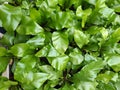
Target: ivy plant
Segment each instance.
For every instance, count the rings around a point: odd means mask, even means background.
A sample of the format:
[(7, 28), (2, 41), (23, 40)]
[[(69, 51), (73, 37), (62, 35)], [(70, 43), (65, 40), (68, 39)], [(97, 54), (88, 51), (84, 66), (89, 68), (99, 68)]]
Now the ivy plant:
[[(0, 40), (0, 76), (0, 90), (8, 90), (8, 88), (11, 90), (120, 90), (120, 0), (0, 0), (0, 27), (2, 27), (7, 31), (4, 35)], [(7, 65), (11, 62), (12, 59), (12, 64), (10, 69), (11, 75), (9, 79), (2, 76), (2, 74), (6, 69)]]

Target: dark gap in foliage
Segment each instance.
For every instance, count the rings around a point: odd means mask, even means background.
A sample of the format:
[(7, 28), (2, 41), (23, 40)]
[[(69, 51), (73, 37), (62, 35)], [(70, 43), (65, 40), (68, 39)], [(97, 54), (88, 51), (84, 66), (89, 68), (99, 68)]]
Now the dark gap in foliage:
[(7, 31), (3, 28), (5, 27), (0, 27), (0, 33), (4, 33), (3, 34)]
[(71, 5), (71, 7), (69, 9), (76, 12), (76, 8), (75, 10), (74, 5)]
[(46, 64), (50, 65), (50, 64), (47, 59), (46, 57), (40, 57), (40, 63), (44, 65), (46, 65)]

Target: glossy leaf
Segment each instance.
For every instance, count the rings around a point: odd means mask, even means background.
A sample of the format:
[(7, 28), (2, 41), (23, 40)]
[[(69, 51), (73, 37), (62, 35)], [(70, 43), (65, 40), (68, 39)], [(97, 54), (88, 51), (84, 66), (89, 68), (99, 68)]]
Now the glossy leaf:
[(17, 44), (12, 47), (11, 48), (10, 52), (14, 55), (20, 57), (22, 57), (28, 54), (32, 54), (33, 50), (29, 48), (31, 47), (29, 45), (24, 43), (19, 43), (21, 44)]
[(49, 74), (43, 73), (35, 73), (34, 75), (35, 79), (33, 80), (32, 85), (33, 85), (37, 88), (40, 88), (44, 82), (48, 79)]
[[(94, 61), (89, 64), (88, 64), (82, 68), (81, 72), (80, 70), (77, 74), (75, 74), (73, 79), (77, 82), (84, 81), (94, 81), (97, 76), (97, 73), (99, 73), (101, 69), (105, 66), (105, 62), (100, 60), (96, 61)], [(81, 77), (81, 78), (80, 79), (80, 77)]]
[(83, 57), (81, 53), (79, 52), (74, 51), (69, 54), (70, 57), (70, 61), (74, 64), (72, 65), (77, 65), (81, 64), (84, 58)]
[(0, 19), (2, 22), (3, 28), (4, 26), (7, 31), (12, 31), (16, 29), (21, 20), (22, 12), (21, 13), (21, 8), (19, 7), (14, 7), (10, 5), (6, 4), (2, 5), (0, 5), (0, 11), (1, 15), (0, 13)]
[(50, 57), (55, 57), (60, 55), (60, 53), (51, 45), (47, 45), (45, 46), (35, 54), (37, 55), (35, 56), (40, 57), (47, 57), (45, 56)]
[(65, 52), (68, 47), (69, 42), (68, 39), (68, 35), (64, 32), (54, 32), (52, 35), (52, 39), (53, 45), (57, 51), (61, 53), (62, 54)]
[(32, 71), (35, 66), (38, 59), (39, 58), (34, 57), (36, 56), (30, 55), (28, 55), (24, 57), (20, 60), (21, 61), (17, 63), (16, 68), (14, 74), (16, 76), (14, 76), (16, 80), (20, 81), (21, 83), (25, 83), (27, 85), (31, 83), (32, 81), (33, 83), (34, 77), (34, 73)]
[(108, 64), (111, 68), (112, 67), (113, 70), (117, 72), (119, 72), (120, 70), (120, 56), (118, 55), (113, 55), (109, 56), (110, 58), (108, 60)]
[(32, 46), (35, 47), (44, 45), (45, 37), (46, 36), (42, 33), (41, 33), (36, 36), (28, 40), (27, 43)]
[(118, 74), (110, 71), (106, 71), (105, 73), (101, 74), (98, 75), (97, 80), (99, 80), (106, 84), (111, 81), (112, 81), (116, 82), (118, 78)]
[[(35, 35), (44, 31), (42, 27), (40, 26), (29, 17), (25, 16), (23, 16), (22, 19), (21, 23), (17, 29), (17, 31), (19, 34), (28, 35)], [(27, 26), (27, 27), (26, 28), (26, 26)]]
[(67, 55), (64, 55), (56, 57), (51, 60), (49, 58), (49, 62), (51, 62), (51, 65), (56, 69), (60, 71), (64, 70), (65, 69), (67, 64), (69, 60), (69, 57)]
[(74, 39), (79, 48), (81, 48), (86, 44), (90, 41), (89, 40), (88, 36), (81, 31), (79, 30), (75, 30), (74, 33)]

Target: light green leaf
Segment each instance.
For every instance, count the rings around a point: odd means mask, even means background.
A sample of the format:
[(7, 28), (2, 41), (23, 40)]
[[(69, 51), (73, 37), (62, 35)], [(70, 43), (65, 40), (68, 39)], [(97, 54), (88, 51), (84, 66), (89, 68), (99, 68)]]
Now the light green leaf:
[(67, 50), (69, 42), (68, 39), (68, 35), (64, 32), (54, 32), (52, 35), (52, 39), (53, 45), (57, 51), (61, 53), (61, 54), (65, 54), (63, 53)]
[(119, 72), (120, 70), (120, 56), (118, 55), (109, 55), (108, 64), (115, 72)]
[(87, 20), (87, 17), (92, 13), (92, 9), (91, 8), (84, 10), (83, 11), (81, 6), (79, 6), (76, 11), (76, 16), (80, 18), (82, 18), (82, 27), (83, 29)]
[(100, 73), (97, 77), (97, 80), (99, 80), (106, 84), (111, 80), (112, 81), (116, 82), (118, 78), (118, 73), (115, 73), (111, 71), (106, 71), (105, 73), (101, 74)]
[(21, 8), (19, 7), (15, 7), (8, 4), (2, 4), (4, 5), (0, 5), (0, 19), (2, 22), (3, 27), (8, 31), (12, 31), (16, 29), (21, 20), (22, 12), (21, 13)]
[(33, 50), (29, 48), (31, 47), (29, 45), (24, 43), (19, 43), (21, 44), (16, 44), (10, 48), (12, 49), (9, 51), (14, 55), (18, 57), (22, 57), (28, 54), (32, 54), (33, 52)]
[(73, 65), (77, 65), (81, 64), (84, 58), (83, 57), (81, 53), (79, 52), (74, 51), (69, 54), (70, 60), (73, 64)]
[(95, 5), (97, 0), (84, 0), (87, 2), (93, 5)]
[(35, 56), (40, 57), (46, 57), (48, 53), (48, 51), (49, 45), (47, 45), (45, 46), (36, 53)]
[(51, 21), (50, 19), (48, 26), (49, 24), (49, 28), (50, 27), (57, 30), (63, 30), (61, 29), (71, 27), (72, 23), (71, 18), (73, 17), (73, 13), (71, 12), (66, 12), (58, 11), (60, 12), (52, 13), (51, 16)]
[(36, 47), (44, 45), (45, 37), (46, 36), (42, 33), (39, 34), (32, 38), (27, 41), (28, 44), (34, 47)]
[(84, 82), (80, 81), (82, 82), (76, 84), (76, 86), (77, 90), (96, 90), (97, 82)]
[(95, 7), (97, 9), (106, 7), (105, 2), (107, 0), (97, 0)]
[(110, 39), (110, 40), (112, 43), (117, 42), (120, 40), (120, 28), (117, 28), (112, 34), (111, 38)]
[(100, 31), (102, 35), (103, 39), (105, 39), (106, 40), (108, 36), (108, 32), (104, 27), (99, 29), (102, 29)]
[(81, 48), (86, 44), (89, 42), (88, 38), (89, 40), (88, 36), (81, 31), (79, 30), (75, 30), (74, 33), (74, 39), (79, 48)]
[(34, 75), (34, 79), (32, 83), (32, 85), (36, 87), (36, 88), (40, 88), (44, 82), (48, 79), (49, 75), (50, 74), (42, 73), (35, 73)]
[(47, 3), (49, 7), (53, 7), (57, 6), (58, 2), (58, 0), (46, 0)]
[(118, 78), (116, 83), (115, 84), (116, 90), (119, 90), (120, 88), (120, 76), (119, 74), (119, 78)]
[(55, 57), (60, 55), (60, 53), (50, 44), (45, 46), (35, 54), (35, 56), (40, 57), (47, 57), (45, 56), (50, 57)]
[(66, 55), (62, 55), (51, 59), (49, 59), (49, 61), (54, 68), (60, 71), (63, 71), (66, 67), (67, 64), (69, 60), (69, 57)]
[(29, 17), (25, 16), (23, 16), (22, 19), (21, 23), (17, 29), (17, 31), (19, 34), (28, 35), (35, 35), (40, 33), (44, 31), (42, 27), (35, 22)]

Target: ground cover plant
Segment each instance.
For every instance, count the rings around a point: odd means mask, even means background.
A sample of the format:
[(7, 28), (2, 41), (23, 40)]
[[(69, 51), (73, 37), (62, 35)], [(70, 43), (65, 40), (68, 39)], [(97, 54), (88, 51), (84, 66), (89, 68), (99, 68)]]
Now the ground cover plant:
[(8, 64), (12, 60), (12, 64), (10, 70), (11, 74), (9, 79), (2, 76), (0, 76), (0, 90), (7, 90), (8, 88), (11, 90), (120, 90), (120, 41), (120, 0), (0, 0), (0, 27), (2, 27), (7, 31), (4, 35), (0, 40), (0, 75), (4, 72)]

